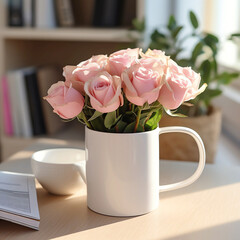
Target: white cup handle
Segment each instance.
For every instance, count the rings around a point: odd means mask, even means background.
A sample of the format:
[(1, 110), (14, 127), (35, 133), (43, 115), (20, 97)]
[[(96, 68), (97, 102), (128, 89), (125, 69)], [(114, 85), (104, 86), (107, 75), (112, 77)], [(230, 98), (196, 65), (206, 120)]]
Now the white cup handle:
[(74, 167), (76, 168), (83, 180), (85, 184), (87, 184), (86, 175), (86, 162), (84, 161), (79, 161), (81, 162), (74, 163)]
[(159, 129), (159, 135), (165, 133), (172, 133), (176, 132), (181, 133), (185, 133), (193, 137), (197, 144), (199, 151), (199, 162), (198, 167), (192, 176), (191, 176), (185, 180), (176, 183), (165, 185), (159, 186), (159, 192), (163, 192), (178, 189), (187, 186), (191, 184), (197, 180), (200, 176), (204, 168), (205, 164), (206, 155), (204, 145), (202, 140), (198, 134), (193, 130), (189, 128), (177, 126), (174, 126), (170, 127), (164, 127)]

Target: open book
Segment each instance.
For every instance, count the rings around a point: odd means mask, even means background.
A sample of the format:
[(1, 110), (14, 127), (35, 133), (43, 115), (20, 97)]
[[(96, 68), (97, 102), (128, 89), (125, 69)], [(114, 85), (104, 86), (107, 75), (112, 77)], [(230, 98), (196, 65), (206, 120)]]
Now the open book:
[(34, 175), (5, 172), (0, 171), (0, 219), (6, 220), (38, 230), (39, 229), (40, 219), (36, 191), (35, 184), (35, 180)]

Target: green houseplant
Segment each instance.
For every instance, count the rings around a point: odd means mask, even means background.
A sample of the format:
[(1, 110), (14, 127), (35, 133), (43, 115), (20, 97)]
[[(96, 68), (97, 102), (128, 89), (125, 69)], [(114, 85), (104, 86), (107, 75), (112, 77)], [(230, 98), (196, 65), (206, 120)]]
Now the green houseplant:
[[(234, 72), (222, 71), (217, 61), (217, 57), (221, 47), (218, 37), (213, 34), (200, 31), (198, 19), (191, 10), (188, 17), (192, 27), (191, 33), (183, 34), (184, 26), (178, 24), (173, 16), (170, 16), (167, 26), (153, 31), (150, 38), (149, 48), (160, 49), (166, 53), (166, 55), (171, 55), (172, 59), (182, 66), (191, 66), (193, 69), (201, 74), (201, 81), (200, 86), (207, 82), (208, 86), (205, 92), (194, 99), (187, 104), (181, 106), (176, 113), (181, 113), (189, 117), (187, 118), (173, 118), (169, 116), (163, 117), (159, 126), (180, 125), (190, 127), (197, 131), (202, 138), (205, 144), (207, 155), (207, 162), (213, 163), (221, 127), (221, 111), (213, 106), (212, 101), (214, 98), (222, 94), (222, 86), (230, 83), (238, 77), (238, 73)], [(162, 136), (160, 140), (162, 148), (161, 158), (185, 160), (195, 160), (197, 156), (195, 144), (188, 139), (178, 135)], [(134, 27), (140, 34), (144, 32), (145, 28), (145, 22), (134, 19), (133, 23)], [(186, 43), (190, 38), (195, 44), (190, 54), (183, 54), (186, 50)], [(239, 35), (233, 34), (230, 39), (231, 40)], [(169, 144), (174, 141), (176, 146)], [(172, 151), (177, 148), (180, 151)]]

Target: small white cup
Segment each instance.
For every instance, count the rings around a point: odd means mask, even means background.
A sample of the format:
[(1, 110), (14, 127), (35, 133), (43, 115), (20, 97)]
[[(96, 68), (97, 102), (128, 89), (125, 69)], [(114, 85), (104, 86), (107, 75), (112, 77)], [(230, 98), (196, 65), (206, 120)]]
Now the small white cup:
[(36, 152), (32, 155), (31, 162), (32, 170), (35, 176), (44, 189), (51, 193), (59, 195), (69, 195), (74, 193), (80, 189), (84, 184), (79, 172), (79, 165), (85, 165), (85, 150), (78, 149), (64, 148), (60, 148), (58, 149), (53, 149), (43, 150)]

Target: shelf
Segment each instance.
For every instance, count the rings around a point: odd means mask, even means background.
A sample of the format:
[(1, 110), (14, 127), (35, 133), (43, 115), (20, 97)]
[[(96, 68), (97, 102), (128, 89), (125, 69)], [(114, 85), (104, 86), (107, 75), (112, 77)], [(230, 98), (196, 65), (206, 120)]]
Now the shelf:
[(6, 28), (1, 30), (0, 34), (3, 39), (12, 39), (35, 40), (50, 40), (65, 41), (63, 40), (70, 41), (84, 41), (119, 42), (131, 42), (133, 41), (130, 36), (130, 31), (126, 29), (107, 28), (66, 28), (46, 29), (24, 28), (14, 28)]

